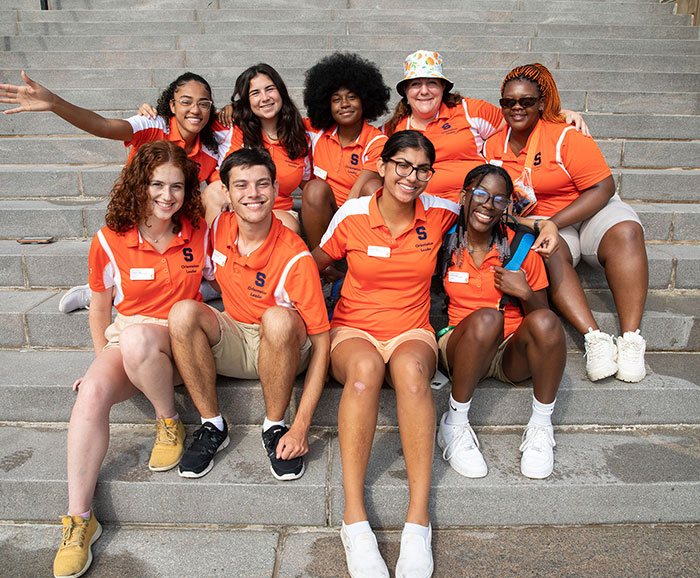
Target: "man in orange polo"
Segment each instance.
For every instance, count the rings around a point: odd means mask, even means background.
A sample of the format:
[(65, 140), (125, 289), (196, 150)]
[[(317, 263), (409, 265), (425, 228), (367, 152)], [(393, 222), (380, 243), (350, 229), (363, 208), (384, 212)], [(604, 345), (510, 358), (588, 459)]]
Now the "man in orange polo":
[[(216, 373), (243, 379), (261, 379), (267, 413), (262, 434), (263, 444), (270, 460), (272, 474), (279, 480), (297, 479), (305, 472), (302, 457), (308, 450), (308, 429), (325, 382), (329, 358), (329, 326), (317, 268), (304, 242), (273, 215), (272, 210), (278, 190), (275, 165), (267, 152), (254, 149), (240, 149), (228, 156), (220, 168), (221, 179), (230, 194), (233, 211), (221, 213), (211, 226), (210, 249), (216, 280), (223, 296), (224, 313), (195, 300), (180, 301), (172, 309), (168, 319), (174, 358), (190, 395), (201, 416), (202, 425), (194, 434), (194, 441), (184, 454), (179, 467), (180, 476), (193, 478), (205, 475), (213, 466), (213, 455), (229, 444), (228, 427), (219, 410), (216, 392)], [(284, 420), (296, 375), (307, 369), (302, 396), (292, 426), (288, 429)]]

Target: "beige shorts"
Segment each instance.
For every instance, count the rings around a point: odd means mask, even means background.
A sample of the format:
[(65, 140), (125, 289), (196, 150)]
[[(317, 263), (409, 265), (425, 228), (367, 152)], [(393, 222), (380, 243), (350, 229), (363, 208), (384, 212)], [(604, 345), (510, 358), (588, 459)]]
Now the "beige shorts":
[[(621, 200), (616, 193), (601, 210), (587, 220), (560, 229), (559, 234), (565, 240), (573, 259), (573, 265), (576, 266), (582, 258), (590, 266), (600, 270), (604, 269), (598, 259), (597, 253), (601, 240), (607, 231), (620, 222), (631, 221), (641, 224), (641, 221), (631, 206)], [(539, 218), (534, 216), (530, 218)]]
[[(499, 346), (490, 364), (486, 374), (482, 379), (490, 378), (494, 378), (506, 383), (513, 385), (517, 385), (506, 376), (502, 367), (505, 348), (514, 334), (512, 332)], [(438, 341), (438, 346), (440, 355), (440, 359), (448, 372), (448, 376), (451, 378), (451, 369), (447, 361), (447, 347), (449, 339), (454, 329), (454, 327), (441, 335)]]
[[(235, 320), (228, 314), (209, 306), (216, 316), (220, 330), (220, 340), (212, 348), (217, 373), (226, 376), (242, 379), (257, 379), (259, 375), (258, 366), (260, 339), (259, 325), (242, 323)], [(306, 341), (300, 350), (301, 354), (297, 375), (307, 368), (311, 355), (311, 341), (308, 335)]]
[(279, 209), (275, 209), (274, 212), (277, 216), (279, 213), (283, 213), (287, 214), (295, 219), (298, 224), (300, 221), (300, 217), (298, 212), (292, 209), (287, 210)]
[(395, 350), (403, 343), (413, 340), (421, 341), (427, 344), (434, 352), (437, 360), (438, 350), (434, 333), (426, 329), (413, 329), (400, 334), (391, 339), (384, 341), (379, 341), (367, 332), (356, 328), (346, 327), (337, 327), (330, 330), (330, 350), (331, 352), (341, 343), (346, 340), (354, 338), (363, 339), (370, 342), (378, 351), (385, 363), (388, 363)]

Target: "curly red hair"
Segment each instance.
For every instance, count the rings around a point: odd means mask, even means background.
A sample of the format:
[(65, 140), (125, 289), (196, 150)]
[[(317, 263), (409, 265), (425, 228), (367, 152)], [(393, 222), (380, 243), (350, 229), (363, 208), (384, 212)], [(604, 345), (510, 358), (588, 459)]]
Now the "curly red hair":
[(543, 109), (540, 116), (546, 121), (564, 123), (564, 119), (561, 114), (561, 102), (557, 87), (551, 72), (543, 65), (539, 63), (533, 63), (514, 68), (506, 75), (501, 88), (501, 97), (503, 95), (506, 84), (515, 80), (526, 80), (536, 84), (540, 93), (543, 104)]
[(156, 141), (140, 146), (132, 160), (122, 170), (110, 193), (110, 198), (105, 219), (108, 227), (118, 233), (123, 233), (144, 221), (152, 212), (148, 189), (153, 173), (158, 166), (168, 163), (172, 163), (182, 170), (185, 178), (185, 195), (183, 205), (172, 217), (175, 234), (181, 231), (181, 220), (183, 216), (190, 220), (195, 228), (199, 228), (199, 221), (203, 216), (197, 164), (189, 158), (183, 149), (168, 141)]

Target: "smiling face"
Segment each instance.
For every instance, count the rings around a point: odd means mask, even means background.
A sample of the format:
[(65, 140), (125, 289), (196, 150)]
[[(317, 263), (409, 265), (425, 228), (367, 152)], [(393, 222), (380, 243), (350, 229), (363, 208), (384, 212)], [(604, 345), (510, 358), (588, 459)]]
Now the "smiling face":
[(392, 155), (390, 160), (385, 163), (381, 157), (377, 161), (378, 174), (384, 179), (383, 192), (388, 194), (400, 203), (413, 203), (418, 196), (426, 189), (427, 182), (418, 180), (415, 169), (406, 177), (398, 175), (396, 171), (396, 162), (409, 163), (414, 167), (427, 169), (431, 167), (429, 158), (423, 149), (404, 148)]
[(252, 78), (249, 85), (248, 96), (251, 110), (253, 114), (261, 119), (265, 119), (270, 120), (276, 118), (282, 107), (282, 98), (277, 87), (268, 75), (263, 74), (259, 74)]
[(359, 95), (345, 88), (341, 87), (331, 95), (330, 104), (332, 117), (339, 126), (351, 126), (363, 122), (363, 109), (361, 100)]
[(535, 98), (537, 99), (534, 105), (527, 108), (518, 103), (511, 107), (502, 107), (502, 113), (507, 123), (513, 131), (521, 133), (528, 134), (532, 131), (538, 120), (544, 105), (543, 104), (539, 90), (536, 84), (527, 80), (512, 80), (505, 85), (502, 98), (505, 99), (512, 99)]
[(183, 84), (176, 89), (170, 104), (171, 111), (175, 117), (181, 135), (186, 141), (200, 132), (208, 122), (210, 117), (210, 110), (204, 110), (199, 107), (197, 103), (204, 101), (211, 101), (211, 95), (205, 86), (197, 81), (193, 80)]
[(441, 104), (445, 87), (444, 83), (441, 79), (431, 78), (419, 78), (407, 81), (404, 87), (406, 97), (411, 109), (411, 114), (423, 120), (431, 120), (437, 113)]
[(182, 207), (185, 197), (185, 177), (183, 171), (175, 164), (169, 162), (155, 167), (148, 186), (148, 193), (151, 203), (151, 212), (147, 219), (152, 222), (153, 220), (170, 221), (175, 213)]
[(269, 170), (264, 165), (252, 165), (250, 166), (235, 166), (231, 168), (229, 175), (229, 183), (228, 187), (232, 208), (238, 219), (251, 224), (263, 223), (270, 215), (278, 190), (278, 182), (272, 180)]
[(469, 188), (462, 192), (465, 211), (465, 217), (467, 226), (470, 231), (481, 233), (489, 233), (501, 218), (503, 211), (494, 207), (493, 201), (493, 197), (498, 196), (507, 198), (507, 189), (505, 180), (500, 176), (496, 174), (486, 174), (478, 185), (478, 189), (485, 191), (491, 196), (485, 203), (478, 204), (472, 200), (472, 192), (473, 183)]

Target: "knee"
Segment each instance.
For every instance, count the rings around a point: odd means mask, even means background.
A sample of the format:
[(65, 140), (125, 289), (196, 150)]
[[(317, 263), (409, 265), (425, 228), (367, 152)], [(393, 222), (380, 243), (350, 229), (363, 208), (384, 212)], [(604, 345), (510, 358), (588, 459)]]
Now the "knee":
[(113, 404), (113, 399), (110, 390), (110, 385), (108, 380), (92, 379), (82, 380), (78, 389), (78, 393), (73, 411), (81, 412), (86, 418), (104, 416), (105, 412), (109, 417), (109, 411)]
[(479, 346), (488, 347), (503, 336), (504, 326), (503, 314), (496, 309), (488, 308), (482, 308), (472, 313), (465, 321), (467, 325), (460, 343), (461, 346)]
[(305, 339), (305, 329), (302, 333), (301, 328), (303, 324), (299, 315), (295, 310), (284, 307), (276, 306), (267, 309), (263, 314), (261, 320), (260, 329), (261, 339), (275, 344), (294, 342), (297, 346), (301, 346), (301, 336), (303, 332)]
[(629, 259), (630, 251), (639, 247), (644, 247), (644, 239), (643, 230), (639, 223), (632, 221), (624, 221), (615, 225), (605, 233), (604, 240), (612, 246), (615, 253)]
[(184, 300), (175, 303), (169, 312), (168, 321), (169, 334), (172, 339), (187, 339), (197, 331), (201, 329), (201, 304), (193, 300)]
[(547, 348), (555, 348), (564, 343), (564, 334), (561, 322), (555, 313), (548, 309), (538, 309), (528, 314), (526, 318), (530, 332), (536, 342)]
[(152, 357), (156, 349), (154, 340), (149, 337), (148, 332), (142, 323), (128, 327), (121, 332), (120, 337), (120, 347), (125, 366), (135, 367), (148, 362)]
[(396, 389), (413, 396), (422, 397), (429, 393), (432, 395), (430, 387), (430, 379), (434, 370), (429, 368), (422, 362), (418, 360), (411, 360), (404, 368), (401, 383), (395, 385)]
[(385, 368), (383, 361), (378, 357), (364, 357), (355, 361), (351, 372), (349, 378), (346, 382), (345, 387), (350, 387), (353, 392), (359, 395), (366, 394), (379, 391), (383, 385)]
[(302, 191), (302, 206), (306, 205), (308, 207), (313, 208), (328, 204), (333, 196), (332, 191), (327, 182), (321, 179), (313, 179), (306, 184)]

